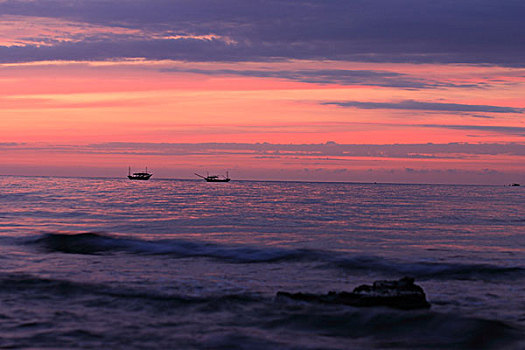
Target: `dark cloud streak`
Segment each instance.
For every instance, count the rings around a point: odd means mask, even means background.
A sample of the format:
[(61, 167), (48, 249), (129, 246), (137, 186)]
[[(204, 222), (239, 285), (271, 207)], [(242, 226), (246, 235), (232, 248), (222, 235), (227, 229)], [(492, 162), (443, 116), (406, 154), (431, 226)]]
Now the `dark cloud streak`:
[(363, 109), (384, 109), (407, 110), (433, 111), (442, 112), (474, 112), (497, 113), (516, 113), (520, 114), (525, 112), (525, 109), (521, 108), (507, 107), (484, 105), (475, 105), (451, 103), (429, 102), (425, 102), (409, 100), (398, 102), (363, 102), (357, 101), (323, 102), (322, 105), (334, 105), (342, 107), (349, 107)]
[(449, 87), (460, 88), (483, 88), (487, 84), (457, 84), (433, 81), (429, 80), (427, 81), (404, 74), (395, 72), (367, 70), (322, 69), (296, 70), (245, 70), (223, 69), (212, 70), (198, 69), (189, 69), (176, 68), (172, 69), (164, 69), (165, 72), (179, 72), (201, 74), (206, 75), (254, 77), (263, 78), (276, 78), (315, 84), (362, 85), (399, 88), (406, 89), (449, 88)]
[(430, 128), (441, 128), (457, 130), (466, 130), (485, 131), (495, 133), (509, 134), (519, 136), (525, 137), (525, 127), (507, 126), (502, 126), (480, 125), (454, 125), (432, 124), (424, 124), (419, 126)]

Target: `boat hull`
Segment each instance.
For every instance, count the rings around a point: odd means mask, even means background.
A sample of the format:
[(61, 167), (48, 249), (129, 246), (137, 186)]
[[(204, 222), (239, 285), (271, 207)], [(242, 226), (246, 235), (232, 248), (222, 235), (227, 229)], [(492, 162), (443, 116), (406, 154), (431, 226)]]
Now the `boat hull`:
[(128, 178), (130, 180), (140, 180), (145, 181), (150, 179), (151, 175), (147, 176), (140, 176), (140, 177), (129, 175)]
[(227, 174), (226, 176), (220, 175), (212, 175), (204, 176), (197, 174), (199, 173), (193, 173), (207, 182), (229, 182), (230, 180), (230, 179), (227, 172)]

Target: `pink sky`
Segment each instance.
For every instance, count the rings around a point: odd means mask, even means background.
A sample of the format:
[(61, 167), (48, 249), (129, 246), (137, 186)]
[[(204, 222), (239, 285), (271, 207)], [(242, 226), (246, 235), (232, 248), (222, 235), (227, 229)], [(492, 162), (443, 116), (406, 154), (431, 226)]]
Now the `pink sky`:
[[(265, 180), (366, 181), (499, 184), (509, 182), (525, 182), (525, 122), (525, 69), (520, 67), (471, 63), (398, 63), (316, 59), (244, 60), (239, 62), (130, 58), (67, 60), (32, 59), (0, 63), (0, 112), (2, 119), (0, 134), (0, 159), (4, 175), (122, 176), (129, 165), (154, 169), (157, 177), (192, 178), (194, 171), (229, 172), (234, 178)], [(218, 34), (173, 33), (89, 23), (67, 19), (58, 20), (32, 16), (33, 26), (20, 26), (31, 19), (20, 15), (0, 15), (0, 49), (56, 47), (56, 42), (76, 44), (100, 37), (153, 38), (157, 40), (191, 40), (204, 43), (221, 42), (228, 47), (237, 45), (240, 41)], [(469, 151), (452, 147), (446, 152), (430, 149), (396, 155), (389, 152), (393, 144), (415, 145), (428, 143), (442, 145), (455, 143), (472, 145)], [(357, 152), (326, 153), (326, 142), (349, 146), (368, 145), (375, 153)], [(256, 143), (267, 143), (273, 146), (271, 153), (250, 149)], [(308, 152), (286, 151), (286, 145), (310, 145)], [(173, 152), (173, 144), (186, 144), (193, 152)], [(234, 148), (210, 146), (206, 143), (235, 144)], [(502, 151), (500, 145), (514, 146), (512, 152)], [(127, 150), (115, 145), (127, 145)]]

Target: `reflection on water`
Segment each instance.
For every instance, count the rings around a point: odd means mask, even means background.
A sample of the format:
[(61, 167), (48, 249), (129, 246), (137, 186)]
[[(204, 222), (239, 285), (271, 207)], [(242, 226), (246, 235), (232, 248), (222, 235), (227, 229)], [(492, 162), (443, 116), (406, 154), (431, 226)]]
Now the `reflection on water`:
[(199, 181), (157, 180), (146, 182), (133, 182), (117, 179), (72, 179), (0, 177), (2, 192), (0, 204), (0, 227), (3, 234), (31, 234), (37, 231), (99, 231), (117, 234), (130, 234), (151, 237), (174, 235), (180, 238), (189, 237), (205, 240), (315, 248), (356, 251), (379, 250), (383, 255), (393, 248), (404, 249), (407, 237), (413, 237), (409, 249), (412, 253), (438, 247), (467, 254), (472, 251), (499, 252), (514, 251), (523, 231), (525, 215), (522, 209), (523, 192), (518, 188), (479, 186), (451, 186), (270, 182), (233, 182), (225, 184), (204, 183)]
[[(179, 348), (314, 349), (383, 348), (518, 348), (525, 321), (523, 312), (525, 268), (525, 217), (523, 188), (515, 187), (233, 181), (229, 183), (153, 179), (145, 183), (120, 179), (93, 179), (4, 176), (0, 178), (0, 309), (0, 347), (55, 348), (64, 347), (127, 348), (175, 347)], [(278, 290), (326, 293), (331, 290), (349, 290), (377, 279), (396, 278), (413, 275), (427, 293), (433, 309), (419, 312), (277, 303), (273, 298)]]

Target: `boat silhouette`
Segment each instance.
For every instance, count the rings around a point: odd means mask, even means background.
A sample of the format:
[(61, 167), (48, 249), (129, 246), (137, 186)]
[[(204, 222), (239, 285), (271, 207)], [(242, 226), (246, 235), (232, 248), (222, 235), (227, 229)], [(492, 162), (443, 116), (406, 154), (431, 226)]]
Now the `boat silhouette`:
[(145, 172), (138, 172), (131, 174), (131, 167), (129, 167), (128, 172), (128, 179), (133, 180), (149, 180), (150, 178), (153, 174), (149, 173), (148, 172), (147, 168), (146, 166)]
[(195, 173), (194, 174), (202, 178), (207, 182), (229, 182), (230, 180), (229, 175), (228, 177), (228, 172), (226, 172), (226, 176), (222, 175), (211, 175), (207, 174), (207, 176), (203, 176), (199, 174)]

